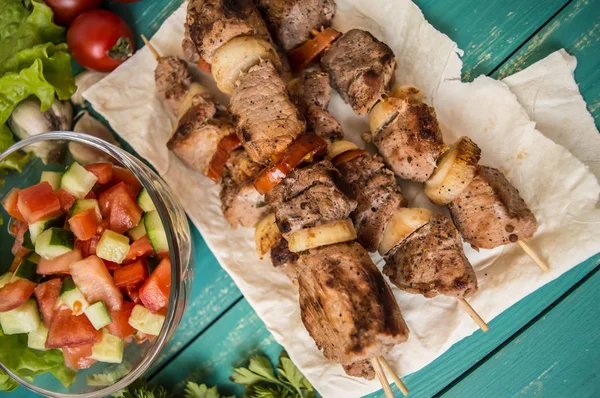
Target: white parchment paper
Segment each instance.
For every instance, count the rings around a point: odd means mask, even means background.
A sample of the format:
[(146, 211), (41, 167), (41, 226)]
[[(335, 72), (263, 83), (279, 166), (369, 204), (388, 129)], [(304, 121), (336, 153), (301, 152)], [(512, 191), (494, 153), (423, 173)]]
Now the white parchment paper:
[[(557, 126), (545, 119), (554, 112), (527, 112), (519, 102), (527, 107), (525, 97), (516, 97), (506, 84), (483, 76), (470, 83), (460, 83), (460, 51), (454, 42), (427, 23), (419, 9), (409, 0), (384, 1), (337, 0), (338, 8), (334, 26), (343, 31), (353, 28), (367, 29), (392, 47), (398, 60), (397, 84), (413, 84), (423, 89), (429, 102), (434, 104), (446, 141), (451, 142), (463, 134), (472, 137), (483, 150), (482, 164), (500, 168), (520, 191), (541, 224), (530, 244), (550, 263), (551, 271), (544, 274), (515, 244), (477, 253), (465, 245), (467, 255), (477, 272), (481, 290), (469, 300), (485, 319), (490, 320), (524, 297), (596, 253), (600, 248), (600, 234), (595, 233), (600, 217), (595, 207), (600, 190), (597, 180), (581, 161), (552, 140), (562, 135), (577, 135), (584, 143), (598, 135), (593, 123), (578, 124), (576, 132), (568, 122)], [(379, 382), (347, 377), (338, 364), (328, 362), (317, 349), (301, 323), (296, 290), (288, 280), (267, 261), (259, 261), (255, 254), (252, 229), (230, 229), (220, 210), (219, 187), (205, 177), (186, 168), (165, 146), (174, 123), (156, 97), (153, 75), (156, 63), (147, 49), (143, 49), (83, 95), (139, 153), (153, 164), (176, 194), (221, 265), (231, 276), (273, 335), (319, 392), (326, 397), (358, 397), (380, 389)], [(476, 326), (451, 297), (428, 298), (403, 292), (393, 287), (394, 292), (411, 332), (409, 340), (393, 349), (387, 358), (399, 375), (406, 375), (421, 369), (458, 341), (476, 331)], [(184, 4), (163, 25), (151, 41), (163, 55), (179, 55), (186, 9)], [(335, 93), (330, 108), (343, 125), (347, 138), (360, 143), (359, 133), (368, 129), (366, 118), (357, 118)], [(588, 116), (582, 97), (573, 94), (577, 89), (570, 67), (563, 82), (568, 91), (555, 91), (549, 96), (555, 105), (567, 98), (575, 103), (569, 110), (572, 120)], [(216, 89), (210, 76), (199, 72), (198, 77), (222, 101), (228, 101)], [(424, 197), (413, 185), (408, 187), (413, 204), (425, 204)], [(545, 59), (547, 69), (559, 68), (564, 56)], [(544, 126), (549, 122), (554, 128), (537, 131), (531, 117)], [(559, 141), (584, 159), (589, 160), (566, 141)], [(507, 83), (516, 90), (523, 84), (509, 79)]]

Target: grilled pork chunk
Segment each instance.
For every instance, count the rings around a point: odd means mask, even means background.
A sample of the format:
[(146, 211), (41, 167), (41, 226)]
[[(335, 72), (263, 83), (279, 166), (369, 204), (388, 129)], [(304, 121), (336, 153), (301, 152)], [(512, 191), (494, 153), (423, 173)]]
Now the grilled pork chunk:
[(373, 377), (371, 372), (356, 372), (356, 363), (371, 358), (387, 354), (392, 347), (407, 340), (408, 330), (394, 296), (366, 251), (356, 241), (321, 247), (302, 253), (298, 261), (298, 275), (301, 315), (304, 325), (327, 359), (341, 363), (350, 374), (362, 374)]
[(529, 238), (537, 231), (537, 222), (533, 214), (520, 196), (518, 191), (505, 177), (499, 170), (489, 167), (479, 166), (477, 174), (463, 192), (452, 202), (448, 205), (454, 222), (465, 240), (474, 246), (480, 248), (491, 248)]
[(296, 102), (304, 116), (306, 120), (308, 129), (313, 131), (318, 135), (323, 138), (331, 141), (343, 138), (343, 132), (340, 123), (327, 111), (331, 96), (331, 87), (329, 81), (329, 77), (326, 73), (317, 71), (303, 73), (298, 83), (291, 90)]
[(352, 218), (357, 231), (358, 239), (362, 246), (370, 252), (375, 252), (382, 241), (385, 227), (396, 209), (404, 205), (405, 201), (399, 189), (393, 172), (384, 167), (383, 163), (374, 156), (368, 153), (341, 164), (338, 167), (344, 183), (340, 184), (341, 189), (348, 197), (357, 201), (357, 207), (352, 214)]
[(189, 27), (184, 23), (184, 38), (182, 41), (182, 49), (186, 60), (195, 64), (197, 64), (200, 59), (200, 55), (195, 45), (190, 36)]
[(286, 52), (302, 44), (311, 37), (311, 30), (329, 26), (334, 15), (335, 11), (335, 2), (332, 0), (255, 0), (256, 5), (267, 23), (268, 28), (277, 44), (281, 46)]
[(367, 113), (390, 88), (393, 82), (394, 72), (396, 64), (393, 51), (385, 44), (378, 40), (367, 31), (354, 29), (347, 32), (329, 48), (325, 50), (321, 60), (321, 66), (330, 76), (331, 84), (340, 94), (346, 103), (350, 104), (356, 114), (361, 115)]
[(270, 190), (265, 196), (266, 200), (273, 206), (277, 206), (282, 203), (292, 199), (297, 196), (311, 186), (315, 184), (322, 184), (335, 186), (335, 180), (339, 176), (338, 172), (334, 167), (329, 160), (321, 160), (321, 161), (313, 163), (305, 167), (297, 168), (291, 171), (284, 180)]
[(272, 247), (270, 253), (272, 262), (274, 267), (278, 268), (287, 275), (290, 280), (295, 284), (297, 284), (297, 266), (298, 254), (294, 253), (289, 250), (288, 243), (284, 238), (280, 238), (279, 242)]
[(433, 297), (439, 294), (455, 297), (466, 297), (477, 290), (477, 280), (473, 268), (464, 254), (461, 237), (449, 218), (441, 214), (434, 214), (430, 222), (415, 231), (398, 245), (385, 257), (386, 261), (383, 271), (390, 279), (392, 283), (401, 289), (411, 293), (418, 293), (428, 297)]
[(192, 81), (192, 77), (188, 69), (187, 63), (183, 60), (172, 56), (161, 57), (158, 62), (155, 72), (155, 83), (159, 94), (164, 103), (165, 107), (172, 113), (177, 116), (180, 103), (183, 99)]
[(305, 122), (295, 105), (291, 101), (285, 84), (280, 77), (274, 65), (269, 61), (263, 61), (259, 64), (249, 69), (248, 73), (243, 76), (237, 88), (232, 94), (229, 107), (230, 112), (237, 118), (236, 126), (237, 134), (251, 158), (257, 163), (268, 164), (272, 159), (273, 155), (283, 152), (305, 129)]
[(366, 379), (371, 380), (375, 377), (375, 372), (373, 367), (369, 360), (361, 360), (348, 365), (343, 366), (345, 372), (350, 376), (357, 377), (361, 377)]
[(423, 102), (415, 103), (405, 101), (399, 106), (397, 115), (387, 124), (374, 133), (371, 140), (378, 149), (388, 166), (401, 178), (419, 182), (425, 182), (435, 170), (437, 160), (448, 148), (443, 142), (442, 135), (437, 120), (434, 109)]
[(251, 0), (190, 0), (188, 5), (186, 23), (185, 27), (198, 52), (204, 61), (210, 64), (217, 49), (235, 37), (244, 35), (255, 36), (271, 41), (268, 31), (257, 9)]
[(235, 228), (239, 225), (246, 227), (254, 227), (267, 213), (271, 211), (271, 207), (265, 203), (264, 197), (257, 192), (252, 182), (251, 178), (259, 172), (261, 168), (260, 165), (252, 161), (242, 148), (232, 152), (227, 162), (221, 180), (221, 188), (220, 197), (222, 205), (222, 210), (227, 221)]

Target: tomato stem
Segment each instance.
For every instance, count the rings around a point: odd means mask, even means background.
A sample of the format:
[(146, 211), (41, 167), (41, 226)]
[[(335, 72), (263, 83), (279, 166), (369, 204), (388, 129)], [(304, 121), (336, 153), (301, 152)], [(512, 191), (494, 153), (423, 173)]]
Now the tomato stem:
[(112, 59), (127, 60), (133, 53), (133, 47), (131, 41), (129, 37), (121, 36), (117, 41), (115, 45), (108, 51), (107, 50), (107, 55)]

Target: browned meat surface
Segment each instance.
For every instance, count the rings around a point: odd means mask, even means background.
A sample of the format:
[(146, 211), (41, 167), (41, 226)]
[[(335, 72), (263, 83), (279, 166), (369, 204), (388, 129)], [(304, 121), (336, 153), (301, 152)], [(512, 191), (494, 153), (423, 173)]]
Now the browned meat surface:
[(371, 141), (376, 145), (387, 165), (401, 178), (419, 182), (424, 182), (429, 178), (435, 169), (437, 160), (448, 148), (443, 142), (442, 135), (436, 117), (434, 109), (423, 103), (411, 103), (405, 100), (398, 110), (398, 114), (385, 126), (377, 131)]
[(272, 159), (273, 155), (283, 152), (293, 141), (297, 136), (305, 131), (305, 122), (295, 105), (291, 101), (285, 84), (280, 77), (273, 64), (269, 61), (264, 61), (249, 70), (242, 78), (230, 101), (229, 110), (237, 118), (236, 129), (238, 135), (250, 157), (256, 162), (267, 165)]
[(240, 149), (232, 152), (227, 162), (222, 176), (220, 197), (222, 205), (222, 210), (227, 221), (235, 228), (239, 225), (246, 227), (254, 227), (267, 213), (271, 211), (271, 207), (265, 203), (264, 197), (257, 192), (251, 180), (254, 175), (260, 171), (261, 166), (251, 160), (244, 150)]
[(301, 168), (297, 168), (290, 172), (286, 178), (268, 192), (265, 196), (266, 199), (271, 205), (276, 206), (283, 202), (290, 200), (297, 196), (311, 186), (318, 183), (322, 184), (335, 185), (335, 180), (338, 176), (338, 172), (334, 167), (329, 160), (322, 160)]
[(480, 248), (491, 248), (529, 238), (537, 231), (537, 222), (533, 214), (520, 196), (518, 191), (505, 177), (499, 170), (490, 167), (480, 166), (477, 174), (468, 186), (455, 200), (448, 205), (454, 222), (465, 240), (474, 246)]
[(361, 360), (363, 361), (358, 361), (348, 365), (343, 366), (345, 372), (349, 375), (355, 377), (361, 377), (366, 379), (371, 380), (375, 377), (375, 373), (374, 369), (369, 360)]
[(353, 372), (355, 363), (386, 354), (395, 345), (406, 341), (408, 337), (408, 330), (394, 296), (366, 251), (356, 242), (326, 246), (310, 250), (301, 255), (298, 261), (298, 275), (301, 315), (304, 325), (327, 359), (340, 363)]
[(297, 285), (297, 265), (298, 255), (294, 253), (289, 250), (288, 243), (285, 239), (281, 238), (278, 243), (273, 246), (270, 253), (272, 262), (274, 266), (284, 272), (293, 283)]
[(321, 66), (330, 76), (332, 86), (338, 91), (346, 103), (350, 104), (356, 114), (361, 115), (367, 113), (390, 88), (393, 82), (394, 72), (396, 64), (393, 51), (385, 44), (376, 39), (369, 32), (357, 29), (353, 29), (347, 32), (325, 51), (321, 59)]
[(327, 110), (330, 101), (331, 93), (331, 87), (329, 81), (329, 77), (325, 72), (313, 71), (311, 72), (303, 73), (298, 83), (293, 86), (292, 93), (297, 103), (307, 122), (307, 128), (323, 138), (330, 140), (341, 139), (343, 136), (343, 131), (341, 125)]
[(466, 297), (477, 290), (477, 281), (473, 268), (464, 254), (462, 242), (459, 233), (449, 218), (441, 214), (433, 214), (431, 221), (414, 232), (392, 250), (386, 259), (383, 271), (394, 285), (407, 292), (421, 294), (427, 297), (433, 297), (439, 294), (455, 297)]
[(307, 189), (297, 196), (287, 201), (276, 206), (275, 212), (277, 224), (282, 234), (284, 234), (304, 228), (312, 227), (332, 221), (348, 218), (350, 214), (356, 206), (356, 202), (349, 199), (340, 191), (336, 187), (329, 184), (316, 184)]
[(186, 26), (190, 37), (203, 60), (210, 64), (217, 49), (235, 37), (244, 35), (260, 37), (270, 41), (270, 35), (261, 17), (252, 0), (190, 0), (187, 11)]
[(197, 50), (195, 45), (190, 36), (189, 31), (187, 24), (185, 24), (184, 31), (184, 38), (182, 42), (182, 48), (184, 55), (185, 59), (192, 63), (197, 64), (200, 59), (200, 56)]
[(185, 61), (176, 57), (169, 56), (160, 58), (157, 66), (155, 70), (155, 82), (157, 90), (164, 103), (166, 108), (176, 116), (178, 115), (179, 104), (183, 99), (192, 80), (187, 64)]
[(277, 43), (286, 51), (288, 51), (298, 46), (311, 37), (311, 29), (318, 29), (322, 26), (328, 27), (335, 12), (335, 4), (334, 0), (255, 0), (256, 5), (267, 23), (269, 30)]
[[(370, 252), (375, 252), (383, 238), (384, 229), (394, 211), (406, 203), (400, 191), (393, 173), (388, 169), (375, 157), (369, 154), (366, 154), (338, 166), (343, 183), (339, 185), (347, 196), (357, 201), (357, 207), (351, 215), (357, 232), (359, 242)], [(350, 176), (350, 182), (346, 182), (346, 176)]]

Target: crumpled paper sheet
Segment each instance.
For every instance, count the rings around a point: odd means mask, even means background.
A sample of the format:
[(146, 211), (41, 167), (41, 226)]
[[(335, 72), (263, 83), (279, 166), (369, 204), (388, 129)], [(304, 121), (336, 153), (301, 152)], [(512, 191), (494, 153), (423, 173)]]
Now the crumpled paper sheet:
[[(483, 76), (470, 83), (460, 83), (460, 51), (454, 42), (427, 23), (419, 9), (408, 0), (397, 1), (371, 0), (365, 4), (358, 0), (337, 0), (338, 8), (334, 26), (344, 31), (353, 28), (367, 29), (391, 45), (399, 62), (397, 74), (398, 84), (413, 84), (423, 89), (429, 101), (435, 106), (446, 142), (452, 142), (463, 134), (477, 141), (483, 151), (482, 164), (499, 167), (516, 186), (539, 220), (540, 228), (530, 244), (550, 263), (551, 271), (544, 274), (515, 244), (477, 253), (465, 244), (467, 255), (477, 272), (481, 290), (468, 301), (488, 321), (524, 297), (596, 253), (600, 245), (600, 235), (595, 232), (595, 221), (600, 219), (595, 206), (600, 190), (597, 180), (575, 156), (539, 132), (506, 84)], [(380, 383), (346, 376), (340, 365), (326, 361), (301, 323), (297, 293), (285, 276), (266, 261), (256, 259), (252, 229), (231, 229), (222, 215), (218, 195), (219, 187), (207, 178), (186, 168), (165, 146), (174, 123), (160, 103), (155, 92), (153, 77), (156, 64), (147, 48), (143, 48), (124, 64), (83, 95), (137, 151), (154, 165), (173, 190), (223, 268), (227, 271), (278, 342), (283, 345), (302, 372), (324, 397), (358, 397), (380, 389)], [(406, 293), (392, 287), (411, 332), (409, 340), (393, 349), (386, 357), (399, 375), (406, 375), (424, 367), (461, 339), (473, 333), (478, 328), (453, 299), (444, 296), (431, 299)], [(186, 9), (184, 4), (163, 25), (151, 41), (163, 55), (179, 55)], [(357, 118), (335, 93), (330, 109), (342, 124), (348, 139), (360, 142), (359, 134), (369, 129), (366, 118)], [(431, 205), (415, 184), (403, 184), (414, 205)], [(216, 89), (209, 74), (199, 73), (198, 77), (223, 101), (228, 101)], [(592, 124), (587, 131), (576, 131), (583, 138), (597, 133)], [(586, 113), (582, 97), (570, 97), (579, 104), (577, 111)], [(563, 125), (563, 134), (575, 134), (569, 125)], [(568, 77), (571, 88), (576, 87), (571, 73)], [(543, 124), (537, 110), (533, 116)]]

